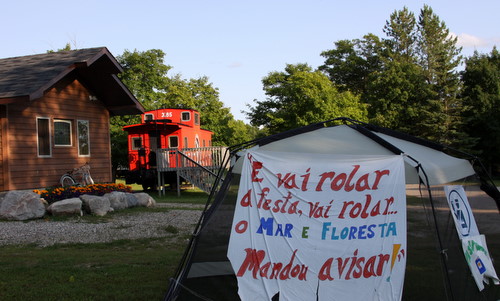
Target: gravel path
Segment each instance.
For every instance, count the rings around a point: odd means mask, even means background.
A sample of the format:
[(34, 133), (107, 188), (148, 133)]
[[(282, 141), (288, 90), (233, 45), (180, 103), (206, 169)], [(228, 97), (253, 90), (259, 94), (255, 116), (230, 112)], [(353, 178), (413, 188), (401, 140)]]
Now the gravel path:
[[(145, 212), (123, 215), (117, 215), (111, 216), (102, 222), (89, 222), (79, 218), (72, 218), (65, 221), (48, 221), (44, 220), (20, 221), (0, 221), (0, 245), (31, 244), (35, 244), (39, 246), (49, 246), (58, 243), (82, 243), (105, 242), (122, 239), (154, 238), (155, 237), (167, 237), (172, 235), (167, 229), (168, 226), (172, 226), (179, 230), (179, 234), (191, 234), (200, 217), (202, 210), (185, 210), (173, 209), (166, 212)], [(156, 207), (168, 207), (163, 204)]]

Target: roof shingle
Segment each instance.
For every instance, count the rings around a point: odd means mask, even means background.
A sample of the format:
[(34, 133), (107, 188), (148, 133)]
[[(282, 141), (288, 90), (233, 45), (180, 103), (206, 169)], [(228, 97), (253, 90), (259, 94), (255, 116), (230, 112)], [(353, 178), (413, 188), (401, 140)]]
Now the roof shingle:
[(74, 63), (83, 63), (93, 58), (105, 48), (94, 48), (71, 51), (58, 52), (17, 57), (0, 59), (0, 98), (14, 97), (31, 95), (32, 94), (71, 67)]
[[(105, 47), (99, 47), (77, 50), (56, 52), (41, 54), (0, 59), (0, 98), (13, 98), (26, 96), (31, 100), (41, 97), (52, 85), (72, 71), (77, 70), (78, 76), (88, 83), (92, 84), (95, 92), (100, 93), (105, 104), (112, 113), (116, 115), (141, 113), (145, 109), (115, 75), (122, 71), (121, 66)], [(123, 109), (111, 109), (114, 107)]]

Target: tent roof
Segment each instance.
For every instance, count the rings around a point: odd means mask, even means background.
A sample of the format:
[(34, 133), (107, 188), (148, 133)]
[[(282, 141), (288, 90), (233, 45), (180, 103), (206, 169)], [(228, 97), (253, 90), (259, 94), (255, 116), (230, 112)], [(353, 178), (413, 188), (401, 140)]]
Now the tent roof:
[[(252, 151), (264, 152), (268, 151), (279, 152), (322, 154), (335, 154), (353, 158), (364, 156), (383, 156), (394, 155), (398, 151), (405, 156), (406, 184), (420, 184), (419, 176), (425, 181), (426, 175), (430, 185), (443, 184), (469, 176), (475, 173), (469, 161), (450, 156), (441, 151), (434, 148), (379, 132), (362, 127), (372, 138), (357, 130), (357, 126), (340, 125), (331, 127), (319, 127), (281, 139), (274, 139), (270, 142), (253, 147)], [(419, 163), (421, 168), (417, 170)], [(235, 170), (239, 170), (236, 165)]]

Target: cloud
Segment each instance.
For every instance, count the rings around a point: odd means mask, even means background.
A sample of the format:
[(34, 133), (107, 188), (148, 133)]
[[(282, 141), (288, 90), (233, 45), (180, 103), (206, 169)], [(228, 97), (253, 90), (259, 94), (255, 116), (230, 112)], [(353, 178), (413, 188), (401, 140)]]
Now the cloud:
[(483, 47), (491, 47), (498, 43), (500, 39), (500, 38), (487, 39), (478, 37), (476, 36), (465, 33), (457, 34), (451, 32), (449, 37), (457, 37), (458, 39), (458, 43), (457, 41), (458, 46), (467, 47), (472, 47), (476, 48)]
[(240, 62), (233, 62), (227, 66), (229, 67), (227, 68), (238, 68), (242, 67), (243, 64)]

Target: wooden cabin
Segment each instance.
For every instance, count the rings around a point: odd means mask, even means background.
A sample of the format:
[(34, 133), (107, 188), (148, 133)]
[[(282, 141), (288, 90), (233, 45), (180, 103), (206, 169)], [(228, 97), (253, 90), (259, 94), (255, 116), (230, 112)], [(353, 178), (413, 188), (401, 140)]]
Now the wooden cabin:
[(89, 163), (91, 167), (91, 174), (95, 182), (111, 182), (112, 172), (110, 140), (110, 116), (140, 114), (145, 111), (142, 106), (117, 76), (123, 69), (106, 47), (94, 48), (0, 59), (0, 191), (39, 188), (57, 185), (62, 174), (76, 167)]

